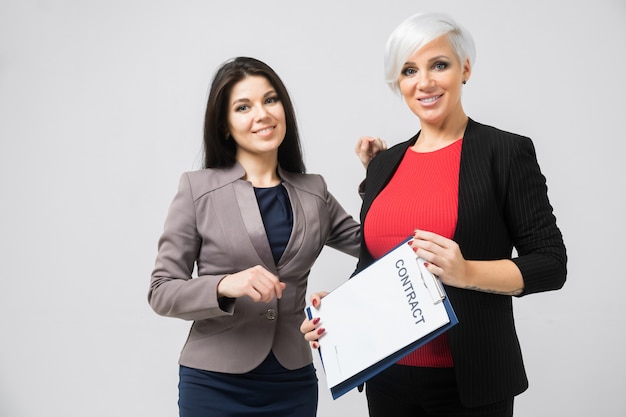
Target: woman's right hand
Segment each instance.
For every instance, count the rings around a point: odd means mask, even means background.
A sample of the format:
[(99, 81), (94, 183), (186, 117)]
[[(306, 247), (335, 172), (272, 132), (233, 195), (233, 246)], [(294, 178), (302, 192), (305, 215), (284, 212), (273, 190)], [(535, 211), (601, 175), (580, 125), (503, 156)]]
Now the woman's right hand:
[[(315, 317), (311, 319), (305, 319), (301, 325), (300, 330), (304, 335), (305, 340), (311, 342), (311, 347), (314, 349), (320, 348), (319, 347), (318, 339), (324, 335), (325, 331), (324, 327), (320, 327), (321, 321), (319, 317)], [(321, 299), (328, 295), (328, 292), (319, 292), (311, 295), (311, 304), (318, 309), (321, 304)]]
[(360, 137), (355, 147), (355, 152), (366, 169), (373, 158), (380, 152), (387, 149), (387, 145), (384, 139), (377, 138), (368, 136)]
[(280, 299), (285, 288), (286, 284), (280, 281), (279, 278), (261, 266), (257, 265), (248, 269), (224, 277), (219, 283), (217, 287), (218, 297), (238, 298), (244, 296), (249, 296), (254, 302), (263, 302), (267, 303), (276, 298)]

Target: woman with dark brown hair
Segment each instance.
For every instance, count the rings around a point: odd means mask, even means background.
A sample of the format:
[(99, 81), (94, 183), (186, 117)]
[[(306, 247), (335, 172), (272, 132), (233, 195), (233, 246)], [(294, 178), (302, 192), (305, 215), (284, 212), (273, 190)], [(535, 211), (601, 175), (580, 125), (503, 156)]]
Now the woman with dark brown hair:
[[(318, 385), (310, 349), (298, 330), (303, 319), (308, 275), (314, 262), (325, 244), (353, 256), (358, 254), (360, 238), (359, 225), (339, 204), (329, 192), (323, 177), (305, 172), (293, 106), (286, 89), (279, 77), (269, 66), (253, 58), (239, 57), (222, 64), (214, 77), (207, 104), (204, 133), (205, 169), (182, 174), (178, 191), (171, 205), (160, 240), (148, 298), (151, 306), (158, 314), (194, 321), (180, 357), (179, 409), (181, 417), (220, 416), (316, 416)], [(376, 150), (376, 142), (367, 151)], [(191, 278), (195, 268), (198, 276)]]

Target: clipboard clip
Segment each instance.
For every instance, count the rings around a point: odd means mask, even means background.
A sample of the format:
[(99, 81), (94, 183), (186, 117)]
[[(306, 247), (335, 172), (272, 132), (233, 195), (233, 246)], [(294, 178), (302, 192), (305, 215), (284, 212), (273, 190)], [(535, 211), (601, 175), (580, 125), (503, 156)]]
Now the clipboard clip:
[(421, 279), (424, 285), (428, 291), (430, 295), (434, 305), (441, 303), (445, 297), (445, 293), (441, 285), (439, 278), (427, 270), (425, 266), (425, 260), (417, 256), (416, 260), (420, 274)]

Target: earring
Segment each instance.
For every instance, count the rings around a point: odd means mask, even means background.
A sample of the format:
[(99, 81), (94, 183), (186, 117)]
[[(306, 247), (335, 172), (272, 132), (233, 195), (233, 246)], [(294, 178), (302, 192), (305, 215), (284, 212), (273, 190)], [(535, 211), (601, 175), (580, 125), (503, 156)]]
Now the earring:
[(463, 80), (462, 83), (464, 86), (467, 82), (467, 80)]

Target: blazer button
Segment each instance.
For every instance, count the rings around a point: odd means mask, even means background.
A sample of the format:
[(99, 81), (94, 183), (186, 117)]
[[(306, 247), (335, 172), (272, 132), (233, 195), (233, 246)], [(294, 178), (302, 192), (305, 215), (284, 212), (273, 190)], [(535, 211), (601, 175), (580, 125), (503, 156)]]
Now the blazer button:
[(264, 315), (266, 319), (271, 320), (275, 320), (277, 317), (277, 311), (274, 309), (268, 309), (265, 313)]

